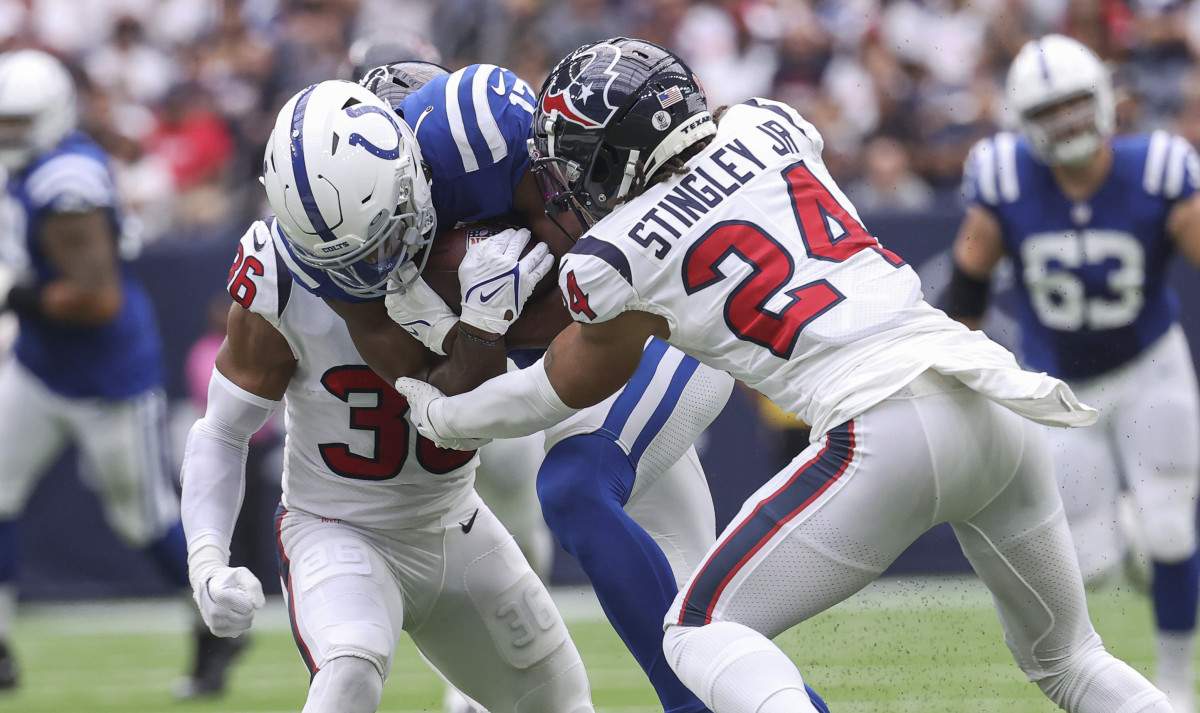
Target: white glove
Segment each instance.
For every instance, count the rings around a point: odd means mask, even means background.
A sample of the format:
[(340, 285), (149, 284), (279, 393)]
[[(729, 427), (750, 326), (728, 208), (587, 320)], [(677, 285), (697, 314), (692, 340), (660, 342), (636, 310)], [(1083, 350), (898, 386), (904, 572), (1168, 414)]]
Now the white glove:
[(465, 451), (475, 450), (491, 442), (491, 438), (448, 438), (439, 435), (430, 418), (430, 404), (445, 397), (440, 390), (428, 383), (407, 377), (401, 377), (394, 385), (395, 389), (408, 400), (410, 408), (409, 417), (421, 435), (427, 438), (439, 447), (452, 450)]
[[(203, 620), (213, 634), (219, 637), (236, 637), (250, 629), (255, 613), (265, 606), (265, 599), (261, 585), (257, 578), (245, 567), (231, 568), (214, 557), (197, 557), (189, 556), (189, 577), (192, 583), (194, 597)], [(217, 547), (206, 547), (201, 549), (217, 552)]]
[(424, 280), (418, 277), (409, 286), (405, 291), (388, 294), (385, 299), (385, 304), (390, 317), (432, 351), (440, 355), (446, 355), (442, 345), (446, 336), (459, 319), (438, 295)]
[(458, 269), (462, 298), (461, 321), (484, 331), (503, 335), (517, 318), (539, 281), (552, 271), (554, 259), (545, 243), (537, 243), (524, 258), (519, 256), (531, 237), (530, 231), (525, 229), (507, 229), (468, 249)]

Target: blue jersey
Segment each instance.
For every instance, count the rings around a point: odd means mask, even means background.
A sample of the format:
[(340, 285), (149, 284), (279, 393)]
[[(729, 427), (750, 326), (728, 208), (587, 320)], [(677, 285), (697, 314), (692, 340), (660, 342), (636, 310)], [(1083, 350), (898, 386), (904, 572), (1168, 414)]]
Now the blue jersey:
[[(433, 79), (394, 108), (415, 132), (423, 159), (432, 170), (431, 194), (440, 232), (454, 228), (458, 223), (488, 219), (509, 220), (513, 211), (513, 190), (528, 168), (527, 140), (532, 136), (532, 117), (536, 97), (530, 86), (507, 69), (480, 63)], [(354, 303), (380, 299), (350, 295), (320, 270), (301, 264), (284, 242), (290, 269), (305, 288), (319, 296)]]
[(397, 109), (415, 133), (424, 159), (432, 169), (432, 194), (440, 231), (451, 230), (457, 223), (508, 217), (513, 212), (513, 191), (527, 170), (529, 162), (527, 140), (532, 137), (532, 120), (536, 97), (530, 86), (507, 69), (487, 64), (477, 64), (447, 75), (440, 75), (403, 100)]
[[(124, 299), (119, 313), (111, 322), (97, 326), (77, 326), (21, 316), (19, 336), (15, 349), (17, 359), (52, 390), (68, 397), (126, 398), (160, 385), (164, 376), (161, 345), (151, 301), (143, 286), (135, 279), (127, 263), (119, 264)], [(17, 212), (17, 220), (24, 223), (25, 245), (37, 286), (43, 286), (60, 277), (44, 255), (38, 238), (42, 220), (53, 213), (104, 210), (110, 217), (115, 237), (120, 235), (118, 203), (113, 177), (104, 151), (84, 134), (76, 132), (8, 180), (8, 195)]]
[(1112, 139), (1113, 165), (1106, 180), (1088, 201), (1074, 203), (1062, 193), (1047, 166), (1035, 160), (1026, 141), (1006, 132), (976, 144), (967, 161), (964, 183), (967, 200), (986, 209), (999, 221), (1006, 251), (1014, 265), (1023, 360), (1030, 367), (1064, 379), (1084, 379), (1106, 373), (1133, 359), (1178, 320), (1178, 300), (1167, 282), (1166, 271), (1175, 246), (1166, 231), (1167, 216), (1176, 202), (1192, 197), (1200, 180), (1200, 159), (1185, 139), (1162, 132)]

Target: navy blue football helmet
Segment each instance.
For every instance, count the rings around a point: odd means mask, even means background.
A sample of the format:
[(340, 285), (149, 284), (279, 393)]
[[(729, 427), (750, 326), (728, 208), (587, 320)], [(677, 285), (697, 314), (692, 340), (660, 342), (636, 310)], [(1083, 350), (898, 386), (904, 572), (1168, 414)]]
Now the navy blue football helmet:
[(636, 185), (643, 184), (672, 157), (716, 132), (701, 85), (681, 58), (660, 46), (642, 40), (619, 37), (583, 46), (559, 62), (541, 87), (534, 116), (533, 137), (529, 142), (532, 169), (542, 189), (548, 215), (558, 223), (558, 216), (570, 209), (584, 226), (590, 226), (608, 214)]

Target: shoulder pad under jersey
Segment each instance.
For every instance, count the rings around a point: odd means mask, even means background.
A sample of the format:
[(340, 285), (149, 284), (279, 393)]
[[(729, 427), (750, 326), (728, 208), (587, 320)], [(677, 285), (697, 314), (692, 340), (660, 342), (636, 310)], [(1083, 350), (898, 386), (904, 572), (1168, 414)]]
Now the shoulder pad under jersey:
[(580, 322), (592, 323), (610, 320), (626, 310), (633, 309), (638, 302), (638, 295), (632, 284), (632, 275), (627, 257), (615, 245), (593, 237), (584, 237), (563, 257), (559, 270), (559, 284), (564, 300), (573, 319)]

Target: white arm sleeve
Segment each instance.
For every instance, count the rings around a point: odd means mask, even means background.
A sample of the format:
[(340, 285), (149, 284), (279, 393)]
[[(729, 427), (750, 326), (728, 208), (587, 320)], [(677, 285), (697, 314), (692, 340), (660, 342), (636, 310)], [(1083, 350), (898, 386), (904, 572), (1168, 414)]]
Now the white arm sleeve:
[(564, 405), (548, 378), (542, 359), (529, 367), (493, 378), (468, 393), (434, 400), (428, 408), (429, 422), (438, 435), (456, 438), (511, 438), (525, 436), (541, 431), (560, 422), (579, 410)]
[(189, 555), (189, 568), (194, 571), (206, 569), (193, 560), (202, 558), (208, 565), (228, 563), (230, 542), (244, 492), (245, 465), (250, 437), (265, 424), (281, 402), (263, 398), (242, 389), (214, 369), (210, 380), (206, 414), (193, 425), (188, 435), (180, 477), (182, 485), (181, 512)]

